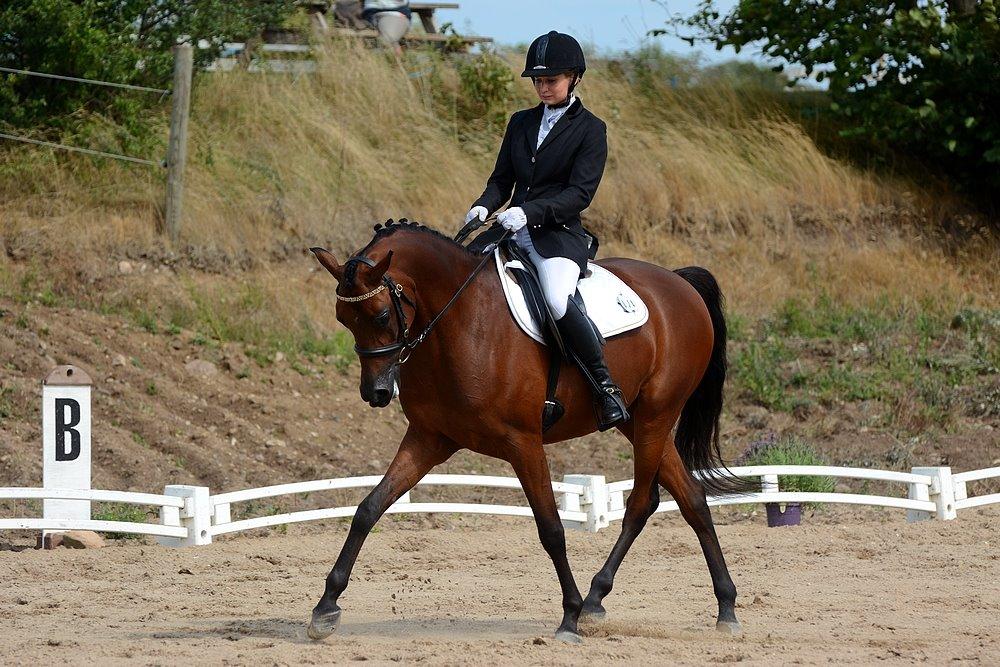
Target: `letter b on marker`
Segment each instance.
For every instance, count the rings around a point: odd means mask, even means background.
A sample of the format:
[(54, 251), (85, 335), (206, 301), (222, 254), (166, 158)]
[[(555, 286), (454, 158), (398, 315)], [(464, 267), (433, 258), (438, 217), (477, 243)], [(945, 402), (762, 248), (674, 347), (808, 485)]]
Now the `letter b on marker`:
[(55, 461), (72, 461), (78, 459), (81, 453), (81, 434), (75, 427), (79, 426), (81, 417), (80, 403), (76, 399), (60, 398), (55, 398)]

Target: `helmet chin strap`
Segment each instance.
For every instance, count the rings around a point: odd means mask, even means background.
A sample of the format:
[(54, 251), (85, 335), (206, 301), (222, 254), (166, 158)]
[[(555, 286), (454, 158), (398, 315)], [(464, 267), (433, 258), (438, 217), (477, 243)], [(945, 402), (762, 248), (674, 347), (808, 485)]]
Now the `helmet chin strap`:
[(556, 104), (546, 105), (547, 108), (554, 109), (562, 108), (569, 105), (570, 101), (573, 97), (574, 90), (582, 78), (579, 74), (574, 74), (574, 79), (569, 88), (566, 98), (561, 102)]

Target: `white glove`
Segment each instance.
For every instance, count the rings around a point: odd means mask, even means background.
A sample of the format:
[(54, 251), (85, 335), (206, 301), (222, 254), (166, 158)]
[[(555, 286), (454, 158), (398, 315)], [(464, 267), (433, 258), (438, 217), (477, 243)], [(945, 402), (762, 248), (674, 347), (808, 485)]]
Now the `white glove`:
[(515, 232), (524, 227), (527, 223), (526, 213), (519, 207), (513, 207), (499, 214), (497, 218), (498, 222), (506, 229)]
[(474, 206), (467, 214), (465, 218), (465, 224), (469, 224), (473, 220), (477, 218), (481, 221), (485, 221), (489, 213), (489, 212), (485, 207), (479, 206)]

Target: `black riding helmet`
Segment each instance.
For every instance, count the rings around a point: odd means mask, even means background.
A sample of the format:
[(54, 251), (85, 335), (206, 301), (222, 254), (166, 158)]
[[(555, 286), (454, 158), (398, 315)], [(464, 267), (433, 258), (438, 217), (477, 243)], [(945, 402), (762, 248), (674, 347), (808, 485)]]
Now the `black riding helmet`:
[(586, 69), (585, 57), (582, 48), (576, 39), (569, 35), (553, 31), (534, 39), (527, 53), (525, 69), (521, 76), (532, 78), (546, 76), (553, 76), (567, 72), (574, 72), (579, 78), (583, 75)]

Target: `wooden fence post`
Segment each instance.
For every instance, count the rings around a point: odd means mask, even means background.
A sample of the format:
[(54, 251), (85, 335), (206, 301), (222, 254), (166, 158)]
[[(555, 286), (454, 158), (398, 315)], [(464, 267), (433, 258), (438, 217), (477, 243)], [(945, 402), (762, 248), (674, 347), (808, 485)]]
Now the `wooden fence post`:
[(191, 44), (181, 44), (173, 47), (174, 59), (174, 70), (172, 96), (172, 108), (168, 146), (167, 165), (167, 188), (165, 214), (165, 228), (172, 242), (176, 242), (179, 236), (183, 197), (183, 179), (186, 160), (186, 148), (193, 64), (193, 53)]

